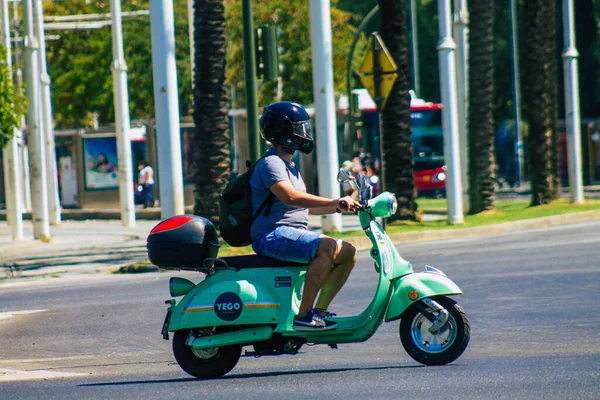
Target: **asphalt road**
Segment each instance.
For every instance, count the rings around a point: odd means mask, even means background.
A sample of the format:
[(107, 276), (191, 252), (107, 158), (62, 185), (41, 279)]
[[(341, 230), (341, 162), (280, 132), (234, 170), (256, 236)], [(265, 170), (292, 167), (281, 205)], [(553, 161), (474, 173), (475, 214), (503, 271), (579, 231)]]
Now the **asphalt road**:
[[(166, 307), (162, 302), (169, 298), (167, 284), (170, 273), (117, 276), (92, 275), (84, 281), (61, 278), (23, 287), (0, 285), (0, 399), (156, 399), (202, 398), (207, 399), (312, 399), (321, 398), (374, 399), (600, 399), (600, 221), (482, 238), (399, 245), (400, 253), (420, 271), (425, 263), (439, 267), (463, 289), (465, 294), (456, 298), (469, 315), (472, 327), (471, 343), (464, 354), (452, 364), (440, 367), (425, 367), (413, 361), (403, 350), (398, 337), (398, 322), (384, 324), (369, 341), (359, 344), (340, 345), (337, 351), (324, 346), (304, 347), (299, 355), (260, 358), (244, 357), (226, 377), (211, 381), (197, 381), (186, 375), (174, 362), (169, 343), (161, 339), (159, 332)], [(362, 252), (356, 269), (331, 308), (340, 315), (351, 315), (366, 307), (375, 288), (376, 276), (366, 253)], [(201, 276), (193, 273), (176, 273), (197, 280)], [(31, 313), (13, 313), (17, 311), (38, 311)]]

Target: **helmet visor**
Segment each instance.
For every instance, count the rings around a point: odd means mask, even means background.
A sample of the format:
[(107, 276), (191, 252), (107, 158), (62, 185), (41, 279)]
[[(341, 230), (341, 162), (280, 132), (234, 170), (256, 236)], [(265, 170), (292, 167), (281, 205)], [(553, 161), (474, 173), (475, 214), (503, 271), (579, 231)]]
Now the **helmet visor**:
[(296, 149), (306, 154), (308, 154), (312, 152), (314, 145), (311, 128), (310, 121), (291, 121), (291, 125), (292, 135), (289, 136)]

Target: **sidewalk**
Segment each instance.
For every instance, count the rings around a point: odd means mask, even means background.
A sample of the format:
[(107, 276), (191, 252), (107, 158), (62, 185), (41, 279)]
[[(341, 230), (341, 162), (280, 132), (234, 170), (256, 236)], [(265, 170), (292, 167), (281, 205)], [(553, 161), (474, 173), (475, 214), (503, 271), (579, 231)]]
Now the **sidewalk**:
[[(104, 273), (112, 268), (147, 259), (146, 240), (148, 233), (159, 221), (159, 209), (146, 211), (148, 219), (141, 219), (139, 215), (134, 228), (123, 227), (119, 219), (79, 220), (75, 218), (64, 220), (59, 226), (51, 226), (51, 240), (47, 244), (33, 238), (33, 227), (31, 221), (24, 221), (24, 241), (13, 241), (11, 237), (11, 227), (5, 222), (0, 220), (0, 283), (9, 278), (31, 277), (44, 278), (69, 274), (91, 274)], [(390, 235), (393, 243), (406, 243), (418, 241), (429, 241), (489, 235), (600, 219), (600, 210), (596, 210), (513, 222), (497, 225), (469, 228), (423, 231)], [(351, 231), (360, 230), (358, 219), (355, 215), (343, 215), (343, 230)], [(372, 245), (366, 236), (344, 239), (351, 242), (360, 250), (367, 249)], [(64, 215), (82, 217), (90, 214), (91, 210), (65, 210)], [(309, 225), (311, 229), (320, 230), (320, 216), (310, 216)], [(425, 219), (445, 219), (444, 215), (425, 214)], [(118, 215), (118, 210), (103, 210), (106, 216)]]
[[(104, 264), (108, 266), (122, 265), (147, 258), (146, 239), (150, 231), (160, 220), (160, 209), (136, 210), (137, 216), (136, 225), (133, 229), (122, 226), (118, 210), (64, 210), (63, 220), (59, 225), (50, 227), (51, 239), (47, 244), (33, 238), (33, 225), (31, 220), (24, 220), (24, 241), (12, 241), (11, 227), (4, 221), (0, 221), (0, 280), (3, 274), (15, 275), (19, 272), (53, 266), (71, 266), (84, 263), (89, 264)], [(343, 218), (343, 229), (348, 231), (361, 229), (357, 216), (346, 214)], [(320, 216), (309, 216), (309, 228), (320, 231)], [(444, 218), (444, 216), (433, 216), (430, 218)], [(96, 218), (87, 220), (82, 218)]]

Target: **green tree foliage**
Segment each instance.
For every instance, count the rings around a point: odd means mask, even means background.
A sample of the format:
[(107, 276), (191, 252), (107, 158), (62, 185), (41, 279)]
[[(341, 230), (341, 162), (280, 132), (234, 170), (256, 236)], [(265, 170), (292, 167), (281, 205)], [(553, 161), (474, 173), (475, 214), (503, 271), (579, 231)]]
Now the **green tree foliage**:
[[(92, 113), (97, 111), (101, 125), (114, 123), (113, 86), (111, 66), (113, 60), (111, 28), (109, 27), (93, 30), (49, 30), (60, 38), (46, 41), (49, 67), (49, 74), (52, 79), (52, 88), (54, 119), (58, 128), (90, 126)], [(151, 41), (149, 15), (132, 18), (123, 18), (124, 53), (128, 69), (129, 102), (131, 119), (154, 118), (154, 112)], [(186, 0), (176, 0), (174, 4), (175, 14), (176, 57), (178, 70), (178, 82), (180, 97), (180, 109), (183, 116), (191, 112), (191, 84), (188, 29)], [(79, 0), (66, 2), (44, 2), (44, 12), (46, 16), (75, 15), (97, 13), (106, 13), (106, 20), (110, 19), (110, 1), (87, 2)], [(148, 0), (134, 0), (123, 3), (123, 11), (148, 10)]]
[[(579, 52), (581, 112), (583, 118), (598, 118), (600, 107), (600, 80), (597, 72), (600, 65), (600, 46), (598, 42), (600, 27), (600, 2), (592, 0), (574, 0), (575, 6), (576, 32), (577, 47)], [(510, 0), (494, 0), (494, 62), (495, 68), (494, 117), (498, 126), (504, 119), (513, 118), (512, 87), (511, 69), (512, 69), (510, 40), (511, 28), (509, 22)], [(419, 66), (421, 91), (419, 96), (429, 101), (440, 102), (438, 57), (436, 47), (439, 40), (437, 0), (417, 0)], [(358, 14), (363, 16), (377, 4), (377, 0), (340, 0), (339, 5), (340, 9)], [(522, 11), (524, 0), (518, 0), (518, 21), (520, 60), (525, 58)], [(562, 50), (562, 25), (561, 10), (558, 6), (558, 49), (557, 58)], [(559, 116), (564, 119), (563, 94), (563, 87), (559, 84)], [(473, 5), (469, 1), (469, 9)]]
[[(58, 128), (89, 126), (92, 112), (98, 111), (101, 123), (112, 123), (114, 119), (111, 70), (112, 48), (110, 26), (96, 30), (53, 30), (47, 32), (61, 37), (56, 40), (47, 40), (49, 68), (52, 84), (54, 118)], [(279, 60), (284, 65), (283, 78), (283, 96), (307, 103), (312, 103), (312, 83), (308, 2), (293, 2), (280, 0), (264, 1), (254, 0), (253, 4), (255, 15), (255, 26), (276, 23), (283, 32), (279, 39), (280, 46), (286, 50)], [(149, 16), (123, 19), (125, 56), (127, 63), (131, 119), (153, 118), (154, 110)], [(600, 23), (600, 2), (591, 0), (575, 0), (577, 45), (579, 52), (581, 109), (583, 118), (597, 117), (600, 106), (600, 80), (597, 73), (600, 57), (598, 34)], [(495, 19), (494, 30), (494, 62), (495, 68), (494, 115), (497, 125), (505, 118), (512, 118), (512, 95), (510, 50), (509, 0), (494, 0)], [(437, 0), (417, 0), (420, 81), (421, 87), (420, 97), (433, 102), (440, 102), (438, 57), (436, 49), (438, 38)], [(345, 77), (345, 62), (355, 28), (366, 14), (377, 4), (377, 0), (332, 0), (334, 75), (337, 93), (344, 93)], [(181, 115), (191, 115), (192, 106), (189, 39), (187, 17), (187, 0), (174, 0), (176, 35), (176, 54)], [(244, 105), (241, 0), (226, 0), (228, 56), (228, 86), (236, 82), (236, 106)], [(52, 16), (110, 12), (110, 0), (93, 1), (43, 1), (45, 16)], [(276, 86), (274, 81), (266, 81), (261, 84), (259, 103), (263, 104), (275, 98)], [(148, 0), (133, 0), (122, 3), (123, 11), (148, 9)], [(521, 7), (519, 7), (521, 61), (525, 58), (523, 42)], [(362, 59), (364, 45), (355, 51), (356, 68)], [(562, 35), (558, 32), (558, 51), (562, 51)], [(563, 87), (559, 85), (559, 105), (562, 105)], [(558, 106), (559, 117), (564, 117), (564, 107)]]
[[(282, 0), (273, 0), (266, 2), (253, 1), (254, 26), (275, 25), (280, 29), (279, 45), (282, 49), (279, 60), (283, 67), (281, 74), (284, 98), (304, 104), (311, 104), (313, 100), (309, 3), (305, 2), (293, 2)], [(227, 82), (235, 86), (236, 92), (234, 107), (243, 107), (245, 103), (244, 88), (244, 66), (243, 62), (242, 17), (241, 0), (225, 0), (228, 38), (227, 61)], [(355, 30), (354, 26), (361, 21), (351, 14), (336, 8), (338, 1), (332, 1), (331, 14), (333, 37), (333, 68), (336, 93), (345, 93), (346, 80), (345, 75), (347, 57)], [(276, 100), (276, 81), (265, 81), (259, 86), (258, 103), (264, 105)]]
[(20, 126), (22, 117), (26, 111), (27, 103), (26, 99), (21, 95), (13, 85), (7, 61), (7, 48), (0, 44), (0, 149), (2, 149), (14, 135), (14, 129)]

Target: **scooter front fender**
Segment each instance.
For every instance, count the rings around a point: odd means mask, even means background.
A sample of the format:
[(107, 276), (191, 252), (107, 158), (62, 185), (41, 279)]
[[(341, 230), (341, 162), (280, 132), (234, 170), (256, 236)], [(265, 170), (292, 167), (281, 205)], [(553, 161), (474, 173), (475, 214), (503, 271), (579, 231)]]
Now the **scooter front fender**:
[(461, 289), (451, 280), (444, 275), (436, 273), (426, 272), (407, 274), (394, 282), (394, 293), (391, 297), (385, 319), (386, 322), (392, 321), (398, 319), (407, 308), (414, 303), (424, 298), (442, 295), (453, 295), (462, 294)]

